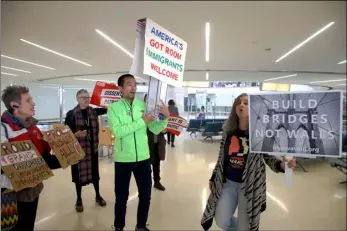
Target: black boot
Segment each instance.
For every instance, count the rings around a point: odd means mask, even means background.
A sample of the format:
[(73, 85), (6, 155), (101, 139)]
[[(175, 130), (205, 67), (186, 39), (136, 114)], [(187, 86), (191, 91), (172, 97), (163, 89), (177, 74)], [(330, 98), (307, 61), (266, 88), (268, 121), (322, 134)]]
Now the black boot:
[(112, 230), (119, 231), (123, 231), (123, 228), (116, 228), (116, 227), (112, 225), (112, 227), (111, 225)]
[(139, 226), (137, 225), (135, 229), (135, 231), (151, 231), (145, 226)]
[(95, 200), (97, 204), (98, 204), (102, 207), (106, 206), (107, 203), (106, 202), (99, 194), (98, 196), (96, 196)]
[(174, 142), (173, 144), (172, 142), (171, 147), (175, 147)]
[(161, 191), (165, 191), (165, 187), (159, 182), (161, 181), (155, 181), (154, 185), (154, 189), (155, 188)]
[(80, 213), (84, 211), (84, 209), (83, 204), (81, 199), (78, 199), (75, 206), (76, 211)]

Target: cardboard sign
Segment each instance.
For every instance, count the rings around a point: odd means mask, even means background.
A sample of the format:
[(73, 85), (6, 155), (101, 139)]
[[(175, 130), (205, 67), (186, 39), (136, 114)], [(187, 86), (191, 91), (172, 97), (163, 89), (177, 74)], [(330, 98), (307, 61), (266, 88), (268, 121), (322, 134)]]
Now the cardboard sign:
[(15, 191), (20, 191), (26, 188), (34, 187), (41, 182), (53, 176), (53, 173), (48, 166), (44, 160), (39, 154), (36, 148), (31, 141), (22, 141), (20, 142), (15, 142), (1, 143), (1, 165), (2, 169), (11, 182), (12, 186)]
[(99, 145), (111, 145), (113, 144), (112, 139), (112, 134), (110, 128), (106, 127), (100, 127), (99, 134)]
[(250, 152), (261, 153), (265, 153), (275, 155), (292, 154), (293, 156), (324, 157), (340, 157), (342, 153), (342, 114), (343, 108), (341, 91), (332, 91), (318, 92), (304, 92), (296, 93), (292, 92), (284, 93), (253, 93), (249, 95), (249, 123), (250, 145)]
[(168, 120), (168, 123), (166, 131), (175, 134), (177, 136), (179, 136), (181, 133), (183, 129), (187, 127), (187, 120), (179, 116), (172, 114), (170, 114), (170, 116)]
[(121, 93), (119, 89), (116, 85), (103, 82), (99, 81), (97, 81), (94, 88), (91, 99), (90, 103), (94, 105), (106, 108), (114, 102), (117, 102), (121, 97)]
[(135, 53), (130, 73), (137, 76), (141, 76), (143, 74), (157, 79), (167, 84), (177, 87), (181, 87), (183, 83), (183, 78), (185, 62), (187, 47), (187, 43), (183, 40), (169, 31), (147, 18), (145, 19), (141, 19), (137, 21), (137, 34), (135, 46)]
[(66, 168), (71, 165), (77, 164), (80, 160), (84, 158), (85, 154), (81, 146), (73, 133), (67, 125), (63, 127), (58, 127), (58, 128), (43, 132), (44, 139), (48, 142), (56, 156), (62, 168)]
[(65, 125), (64, 124), (54, 123), (52, 125), (53, 129), (60, 128), (64, 127)]

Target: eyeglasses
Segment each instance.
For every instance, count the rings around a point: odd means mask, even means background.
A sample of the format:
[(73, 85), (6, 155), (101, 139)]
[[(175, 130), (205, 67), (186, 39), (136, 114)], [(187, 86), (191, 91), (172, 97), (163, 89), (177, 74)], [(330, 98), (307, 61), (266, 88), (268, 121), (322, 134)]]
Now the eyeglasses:
[(86, 100), (90, 100), (92, 98), (90, 97), (78, 97), (78, 98)]

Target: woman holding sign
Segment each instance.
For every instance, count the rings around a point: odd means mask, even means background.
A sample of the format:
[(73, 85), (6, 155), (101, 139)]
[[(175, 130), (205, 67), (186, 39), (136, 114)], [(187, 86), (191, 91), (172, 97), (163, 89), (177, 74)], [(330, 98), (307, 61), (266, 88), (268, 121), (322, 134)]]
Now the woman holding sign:
[[(2, 96), (2, 100), (7, 109), (3, 114), (1, 118), (1, 143), (25, 141), (30, 140), (35, 146), (39, 154), (43, 157), (49, 168), (53, 169), (60, 168), (60, 165), (56, 157), (50, 154), (51, 149), (47, 142), (43, 140), (43, 136), (37, 125), (37, 120), (33, 118), (35, 111), (35, 105), (27, 87), (23, 86), (9, 86), (3, 90)], [(2, 216), (1, 222), (3, 230), (20, 231), (33, 231), (34, 229), (39, 196), (43, 189), (43, 185), (42, 182), (33, 187), (23, 189), (15, 193), (8, 190), (12, 190), (12, 186), (8, 181), (5, 186), (4, 176), (2, 175), (1, 185), (2, 191)], [(18, 214), (10, 214), (16, 211), (16, 203)], [(3, 225), (14, 225), (11, 227), (3, 227)], [(10, 193), (16, 196), (14, 197), (8, 194)], [(3, 200), (6, 197), (6, 201)]]
[[(175, 105), (174, 99), (173, 101), (172, 99), (168, 101), (168, 103), (169, 107), (168, 107), (170, 114), (173, 114), (178, 116), (179, 114), (178, 109)], [(175, 134), (168, 132), (167, 133), (167, 141), (170, 146), (170, 142), (171, 143), (171, 147), (175, 147), (174, 143), (175, 139)]]
[[(270, 155), (253, 153), (249, 153), (249, 146), (248, 121), (249, 117), (248, 110), (248, 96), (244, 93), (237, 97), (234, 102), (231, 113), (223, 128), (224, 132), (219, 153), (219, 157), (210, 180), (210, 188), (212, 196), (210, 195), (201, 223), (205, 231), (211, 227), (214, 217), (218, 226), (223, 230), (258, 230), (260, 221), (260, 213), (266, 210), (266, 183), (265, 166), (264, 162), (275, 172), (284, 172), (284, 162)], [(294, 168), (296, 165), (295, 158), (287, 163), (289, 168)], [(237, 207), (238, 209), (238, 219), (233, 216)]]
[(98, 116), (107, 113), (107, 109), (97, 108), (93, 108), (89, 106), (90, 98), (88, 91), (84, 89), (82, 89), (77, 92), (76, 96), (78, 103), (76, 107), (68, 112), (65, 119), (65, 125), (69, 126), (72, 132), (74, 132), (76, 137), (83, 149), (86, 155), (78, 164), (71, 166), (72, 180), (75, 184), (76, 187), (77, 199), (75, 207), (77, 212), (83, 212), (82, 193), (82, 187), (88, 184), (93, 183), (95, 190), (96, 196), (95, 200), (98, 205), (102, 206), (106, 206), (106, 201), (101, 196), (99, 190), (99, 182), (98, 153), (99, 131)]

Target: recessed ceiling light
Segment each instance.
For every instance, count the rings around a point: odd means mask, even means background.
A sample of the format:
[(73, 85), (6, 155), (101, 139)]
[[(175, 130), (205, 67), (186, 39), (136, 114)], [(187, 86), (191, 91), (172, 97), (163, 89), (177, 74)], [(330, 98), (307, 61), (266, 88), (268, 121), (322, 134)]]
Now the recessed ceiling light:
[[(94, 79), (80, 78), (74, 78), (75, 80), (88, 81), (94, 82), (98, 81), (107, 82), (112, 82), (117, 83), (117, 81), (108, 80)], [(134, 77), (137, 79), (143, 80), (143, 79), (139, 77)]]
[(324, 83), (333, 82), (346, 81), (346, 79), (337, 79), (335, 80), (329, 80), (319, 81), (309, 82), (312, 83)]
[(206, 72), (206, 80), (209, 80), (209, 72)]
[(9, 67), (5, 66), (1, 66), (1, 68), (12, 70), (26, 73), (32, 73), (29, 71), (27, 71), (19, 69)]
[(76, 62), (84, 65), (88, 66), (92, 67), (90, 66), (93, 66), (87, 63), (76, 59), (71, 57), (58, 52), (42, 46), (26, 40), (24, 39), (19, 39), (22, 41), (33, 46), (37, 47), (41, 49), (52, 53), (60, 56), (65, 58)]
[(278, 77), (272, 78), (263, 80), (264, 82), (268, 81), (281, 79), (293, 77), (297, 76), (297, 74), (291, 74), (293, 75), (289, 75)]
[(1, 57), (6, 58), (17, 61), (29, 64), (36, 66), (42, 67), (48, 69), (55, 70), (57, 70), (51, 67), (46, 66), (39, 64), (23, 60), (7, 56), (3, 55), (1, 55)]
[(131, 53), (126, 49), (119, 44), (115, 41), (112, 39), (107, 35), (98, 29), (95, 29), (96, 32), (105, 39), (111, 43), (122, 51), (129, 56), (129, 57), (134, 58), (133, 54)]
[(1, 71), (1, 75), (7, 75), (12, 76), (16, 76), (18, 75), (10, 73), (2, 72)]
[(288, 52), (275, 61), (276, 63), (280, 61), (288, 56), (292, 53), (300, 48), (314, 38), (323, 32), (334, 24), (336, 22), (331, 22), (319, 30), (302, 42), (293, 48)]
[(346, 60), (342, 61), (337, 64), (342, 64), (346, 63)]
[(75, 78), (75, 80), (88, 81), (97, 82), (95, 81), (109, 82), (115, 82), (117, 81), (107, 80), (93, 79), (79, 78)]
[(208, 21), (205, 25), (205, 58), (206, 62), (209, 62), (209, 57), (210, 51), (209, 53), (210, 45), (210, 24)]

